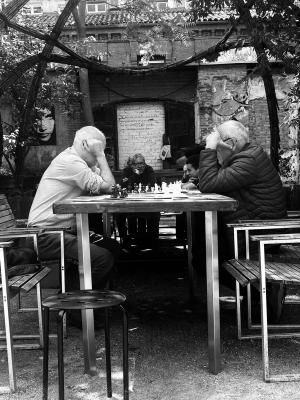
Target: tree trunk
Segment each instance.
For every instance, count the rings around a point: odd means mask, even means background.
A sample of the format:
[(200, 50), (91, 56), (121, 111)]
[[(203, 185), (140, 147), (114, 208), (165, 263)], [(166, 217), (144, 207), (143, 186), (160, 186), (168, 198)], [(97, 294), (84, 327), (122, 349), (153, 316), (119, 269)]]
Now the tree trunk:
[[(89, 77), (88, 70), (84, 68), (79, 68), (79, 78), (80, 90), (83, 95), (82, 104), (85, 123), (87, 125), (94, 125), (94, 120), (90, 96)], [(78, 37), (81, 41), (86, 38), (85, 20), (85, 15), (86, 1), (81, 1), (78, 6), (78, 8), (73, 10), (73, 14), (77, 29)]]
[(3, 137), (4, 133), (3, 130), (2, 121), (1, 112), (0, 115), (0, 167), (2, 166), (3, 150), (3, 143), (4, 139)]
[(271, 67), (266, 54), (264, 43), (263, 44), (260, 30), (251, 16), (249, 8), (245, 8), (241, 3), (239, 10), (242, 19), (251, 34), (252, 44), (257, 56), (257, 60), (261, 70), (261, 74), (264, 84), (268, 109), (270, 129), (270, 156), (273, 163), (277, 170), (279, 169), (279, 155), (280, 141), (278, 111), (278, 106), (274, 82)]
[(279, 160), (280, 138), (279, 122), (278, 113), (278, 105), (273, 77), (271, 67), (267, 58), (264, 48), (254, 45), (254, 48), (257, 54), (257, 58), (261, 67), (261, 73), (264, 84), (268, 109), (270, 129), (270, 157), (273, 163), (277, 170), (279, 170)]

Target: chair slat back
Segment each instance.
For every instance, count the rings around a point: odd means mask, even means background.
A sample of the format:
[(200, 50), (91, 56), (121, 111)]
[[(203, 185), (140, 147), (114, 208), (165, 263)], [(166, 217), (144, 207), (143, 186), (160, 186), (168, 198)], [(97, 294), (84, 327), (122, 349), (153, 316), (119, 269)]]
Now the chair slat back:
[(5, 195), (4, 194), (0, 194), (0, 230), (17, 227), (16, 226), (16, 221), (10, 206)]

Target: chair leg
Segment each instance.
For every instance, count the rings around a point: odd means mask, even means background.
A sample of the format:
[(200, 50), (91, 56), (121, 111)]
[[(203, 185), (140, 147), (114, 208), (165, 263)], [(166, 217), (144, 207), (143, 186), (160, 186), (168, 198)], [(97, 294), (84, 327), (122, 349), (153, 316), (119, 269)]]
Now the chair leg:
[(268, 382), (270, 375), (269, 366), (268, 343), (268, 336), (267, 313), (266, 287), (265, 265), (265, 261), (262, 255), (262, 250), (260, 249), (260, 286), (261, 308), (261, 322), (262, 328), (261, 326), (262, 342), (262, 350), (263, 372), (263, 377), (264, 381)]
[(125, 309), (121, 304), (120, 307), (123, 313), (123, 396), (124, 400), (129, 400), (129, 377), (128, 356), (128, 318), (126, 309)]
[(63, 321), (65, 312), (66, 311), (62, 310), (58, 312), (57, 321), (57, 342), (58, 364), (58, 372), (59, 394), (59, 400), (64, 400), (64, 365), (63, 344), (63, 334), (64, 336), (63, 327)]
[(43, 348), (44, 344), (43, 330), (43, 326), (42, 307), (42, 299), (41, 288), (40, 283), (37, 283), (36, 288), (37, 303), (38, 315), (39, 334), (39, 340), (41, 348)]
[(111, 367), (111, 361), (110, 340), (110, 327), (109, 314), (109, 310), (105, 308), (105, 345), (106, 365), (106, 369), (107, 389), (107, 397), (110, 398), (112, 397), (112, 388)]
[(48, 373), (49, 353), (49, 310), (46, 306), (43, 309), (44, 324), (43, 329), (44, 327), (44, 338), (43, 359), (43, 400), (47, 400), (48, 398)]
[(8, 282), (7, 269), (6, 256), (3, 248), (0, 248), (0, 263), (2, 283), (3, 306), (4, 312), (4, 321), (5, 327), (6, 343), (8, 363), (9, 381), (9, 386), (12, 393), (16, 390), (16, 380), (14, 364), (14, 357), (13, 340), (11, 326), (11, 318), (9, 298)]

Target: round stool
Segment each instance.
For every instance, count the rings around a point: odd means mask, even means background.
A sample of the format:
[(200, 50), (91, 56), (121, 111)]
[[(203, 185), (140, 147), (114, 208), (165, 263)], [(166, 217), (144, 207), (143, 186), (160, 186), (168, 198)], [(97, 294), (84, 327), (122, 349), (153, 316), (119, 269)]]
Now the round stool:
[(44, 332), (43, 369), (43, 400), (48, 400), (48, 367), (49, 345), (49, 311), (54, 310), (58, 311), (57, 322), (57, 338), (58, 360), (58, 366), (59, 400), (64, 400), (64, 371), (63, 348), (63, 318), (66, 311), (71, 310), (104, 309), (105, 313), (105, 339), (106, 363), (107, 397), (112, 397), (111, 365), (110, 342), (110, 331), (109, 310), (113, 307), (117, 307), (122, 310), (123, 318), (123, 396), (124, 400), (129, 400), (129, 383), (128, 360), (128, 328), (127, 313), (123, 305), (126, 299), (125, 295), (119, 292), (108, 290), (78, 290), (64, 293), (48, 297), (43, 302)]

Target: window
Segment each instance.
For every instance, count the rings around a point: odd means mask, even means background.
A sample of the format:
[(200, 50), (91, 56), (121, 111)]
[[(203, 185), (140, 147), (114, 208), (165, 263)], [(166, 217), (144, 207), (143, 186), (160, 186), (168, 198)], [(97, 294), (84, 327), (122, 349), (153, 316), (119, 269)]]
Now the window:
[(97, 11), (100, 12), (105, 12), (106, 10), (106, 5), (105, 3), (101, 3), (97, 5)]
[(31, 14), (31, 8), (29, 7), (23, 7), (23, 9), (22, 10), (24, 14)]
[(78, 36), (76, 35), (72, 35), (72, 40), (77, 40), (78, 38)]
[(34, 7), (33, 8), (33, 14), (38, 14), (42, 13), (42, 7), (38, 6)]
[(167, 2), (163, 1), (165, 2), (161, 1), (159, 1), (158, 0), (157, 5), (158, 10), (163, 10), (167, 8), (168, 6)]
[(121, 38), (121, 33), (112, 33), (111, 35), (111, 39), (114, 40), (120, 40)]
[(223, 36), (225, 33), (225, 29), (215, 29), (215, 36)]
[(202, 30), (201, 34), (203, 35), (201, 36), (211, 36), (212, 35), (212, 31), (210, 30)]
[(43, 11), (42, 7), (38, 6), (28, 6), (27, 7), (23, 7), (23, 9), (22, 10), (24, 14), (41, 14)]
[(107, 41), (108, 39), (108, 34), (104, 33), (105, 34), (98, 34), (98, 40)]
[(106, 12), (106, 8), (107, 6), (106, 2), (100, 2), (96, 3), (91, 3), (87, 4), (86, 9), (87, 9), (87, 13), (93, 13), (102, 12)]
[(110, 6), (113, 7), (117, 7), (118, 5), (118, 0), (110, 0)]
[(92, 13), (96, 12), (96, 4), (88, 4), (87, 7), (87, 11), (88, 13)]
[(247, 36), (248, 34), (248, 30), (246, 29), (241, 29), (240, 31), (240, 35)]

